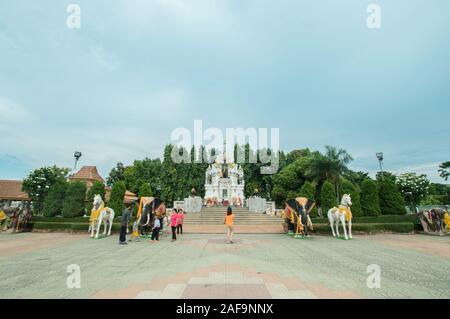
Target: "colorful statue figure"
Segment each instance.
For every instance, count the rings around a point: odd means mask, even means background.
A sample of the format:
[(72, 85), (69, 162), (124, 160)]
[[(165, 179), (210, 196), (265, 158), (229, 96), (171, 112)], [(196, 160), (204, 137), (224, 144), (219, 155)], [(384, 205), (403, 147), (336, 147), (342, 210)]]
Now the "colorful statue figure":
[(139, 204), (137, 215), (136, 219), (140, 228), (140, 233), (143, 237), (147, 235), (147, 231), (153, 223), (155, 218), (161, 219), (165, 216), (166, 212), (166, 208), (164, 202), (157, 197), (141, 197)]
[(0, 211), (0, 231), (6, 231), (8, 228), (9, 227), (11, 218), (5, 211), (1, 210)]
[[(110, 208), (105, 206), (104, 202), (98, 193), (94, 198), (93, 206), (90, 217), (90, 227), (91, 237), (94, 237), (94, 230), (96, 233), (94, 238), (98, 238), (100, 229), (102, 223), (104, 223), (104, 230), (103, 235), (107, 235), (110, 236), (114, 218), (115, 214), (114, 210)], [(108, 224), (110, 229), (107, 231)]]
[(304, 237), (309, 237), (309, 229), (313, 229), (312, 222), (309, 215), (311, 211), (315, 205), (315, 201), (304, 197), (299, 197), (294, 199), (290, 199), (285, 202), (286, 206), (284, 216), (286, 218), (288, 234), (295, 234), (295, 238)]
[[(327, 215), (329, 220), (333, 236), (334, 237), (340, 237), (339, 230), (339, 221), (342, 223), (344, 234), (345, 239), (352, 238), (351, 228), (352, 224), (352, 214), (350, 208), (352, 204), (351, 200), (351, 196), (345, 193), (342, 197), (341, 203), (338, 207), (334, 207), (329, 210)], [(347, 233), (345, 223), (347, 220), (348, 226), (348, 236)], [(334, 230), (334, 223), (336, 226), (336, 233)]]
[[(433, 208), (426, 211), (422, 211), (417, 214), (418, 218), (422, 225), (425, 233), (436, 233), (443, 236), (443, 230), (445, 229), (445, 225), (449, 226), (450, 220), (447, 212), (440, 208)], [(446, 217), (447, 214), (447, 219)]]
[(10, 207), (0, 211), (0, 231), (5, 231), (10, 230), (12, 233), (17, 232), (20, 230), (23, 230), (25, 225), (28, 225), (31, 219), (31, 211), (29, 207), (21, 209), (20, 207)]
[(448, 211), (446, 211), (444, 215), (444, 225), (447, 232), (450, 232), (450, 215)]

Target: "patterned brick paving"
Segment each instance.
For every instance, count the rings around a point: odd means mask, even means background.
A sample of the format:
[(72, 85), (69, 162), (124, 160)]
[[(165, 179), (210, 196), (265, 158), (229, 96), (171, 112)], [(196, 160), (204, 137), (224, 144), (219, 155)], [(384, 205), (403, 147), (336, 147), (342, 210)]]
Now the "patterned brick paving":
[[(297, 240), (282, 234), (237, 234), (234, 244), (226, 244), (225, 235), (205, 234), (186, 234), (179, 236), (177, 242), (169, 242), (169, 236), (162, 236), (159, 243), (151, 244), (148, 239), (122, 246), (117, 245), (117, 236), (97, 240), (89, 238), (86, 234), (76, 235), (55, 233), (45, 234), (0, 234), (0, 298), (221, 298), (299, 298), (303, 299), (322, 298), (450, 298), (450, 238), (419, 235), (391, 235), (357, 236), (351, 241), (336, 240), (328, 236), (314, 236), (307, 240)], [(382, 274), (380, 290), (367, 288), (367, 265), (379, 264)], [(78, 264), (81, 270), (81, 289), (71, 289), (67, 288), (67, 265)]]

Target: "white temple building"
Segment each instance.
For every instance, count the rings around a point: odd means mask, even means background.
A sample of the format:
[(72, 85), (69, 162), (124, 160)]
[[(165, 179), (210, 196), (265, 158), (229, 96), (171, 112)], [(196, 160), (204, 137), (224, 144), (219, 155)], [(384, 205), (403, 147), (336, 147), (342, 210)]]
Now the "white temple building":
[(244, 179), (244, 173), (241, 166), (227, 159), (226, 153), (224, 153), (223, 160), (219, 157), (212, 165), (211, 163), (205, 173), (205, 205), (210, 206), (218, 204), (230, 204), (236, 206), (243, 206), (244, 200), (244, 188), (245, 184)]

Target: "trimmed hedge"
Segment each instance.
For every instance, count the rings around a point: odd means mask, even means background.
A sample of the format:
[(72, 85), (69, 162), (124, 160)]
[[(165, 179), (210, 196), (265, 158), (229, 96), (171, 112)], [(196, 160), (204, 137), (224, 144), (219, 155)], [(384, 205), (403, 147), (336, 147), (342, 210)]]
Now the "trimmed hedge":
[[(71, 218), (53, 217), (33, 216), (32, 218), (32, 222), (54, 223), (84, 223), (88, 224), (89, 222), (89, 217), (77, 217)], [(114, 218), (114, 222), (115, 222), (119, 223), (121, 218), (120, 216)], [(130, 223), (134, 222), (135, 218), (135, 216), (131, 216), (133, 217), (130, 217)]]
[[(408, 222), (418, 224), (419, 220), (415, 214), (408, 215), (391, 215), (369, 216), (353, 217), (352, 224), (358, 224), (367, 223), (371, 224), (376, 223), (403, 223)], [(328, 218), (312, 218), (313, 224), (317, 223), (318, 224), (328, 224)]]
[[(33, 230), (49, 230), (72, 231), (83, 231), (87, 232), (89, 228), (89, 224), (85, 223), (62, 223), (40, 222), (34, 222), (31, 226)], [(114, 223), (112, 229), (112, 231), (116, 232), (120, 231), (120, 224)], [(101, 231), (102, 233), (103, 231), (103, 226), (102, 224)]]
[[(414, 232), (415, 228), (414, 223), (410, 222), (403, 222), (401, 223), (376, 223), (356, 224), (352, 224), (352, 232), (363, 232), (371, 234), (378, 232), (388, 232), (405, 233), (409, 233)], [(330, 225), (324, 224), (315, 224), (314, 227), (313, 233), (331, 233)], [(340, 224), (339, 229), (340, 234), (343, 235), (343, 230)]]

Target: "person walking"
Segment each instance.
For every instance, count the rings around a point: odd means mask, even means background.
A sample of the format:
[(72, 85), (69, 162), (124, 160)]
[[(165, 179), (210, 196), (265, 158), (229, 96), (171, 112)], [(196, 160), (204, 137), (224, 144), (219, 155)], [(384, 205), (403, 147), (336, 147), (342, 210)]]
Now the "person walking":
[(178, 211), (177, 224), (177, 234), (183, 234), (183, 227), (184, 217), (184, 213), (183, 209), (180, 208)]
[(225, 218), (224, 223), (225, 224), (227, 229), (227, 233), (228, 243), (232, 244), (233, 242), (233, 231), (234, 219), (234, 215), (230, 206), (228, 206), (227, 211)]
[(176, 234), (177, 224), (178, 214), (177, 209), (174, 208), (171, 214), (170, 218), (170, 222), (172, 233), (172, 240), (170, 241), (176, 241)]
[(121, 245), (127, 244), (126, 239), (126, 235), (128, 227), (129, 219), (130, 221), (131, 211), (130, 206), (131, 205), (127, 204), (125, 209), (123, 210), (121, 218), (121, 224), (119, 240), (119, 244), (123, 244)]
[(161, 223), (159, 218), (155, 218), (154, 223), (152, 230), (152, 231), (151, 239), (152, 243), (154, 243), (156, 239), (156, 241), (159, 241), (159, 234)]

